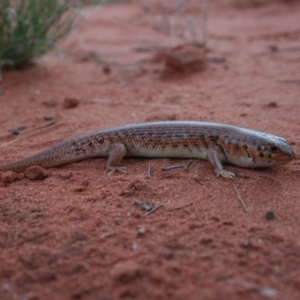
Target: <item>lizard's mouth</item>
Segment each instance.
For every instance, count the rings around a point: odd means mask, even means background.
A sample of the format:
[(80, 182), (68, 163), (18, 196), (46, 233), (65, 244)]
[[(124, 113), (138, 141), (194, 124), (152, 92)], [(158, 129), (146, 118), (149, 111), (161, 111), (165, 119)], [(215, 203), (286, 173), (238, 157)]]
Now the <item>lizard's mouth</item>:
[(280, 164), (284, 164), (288, 163), (293, 160), (296, 159), (297, 159), (293, 150), (292, 149), (290, 153), (285, 153), (285, 155), (281, 155), (277, 157), (275, 157), (275, 160)]

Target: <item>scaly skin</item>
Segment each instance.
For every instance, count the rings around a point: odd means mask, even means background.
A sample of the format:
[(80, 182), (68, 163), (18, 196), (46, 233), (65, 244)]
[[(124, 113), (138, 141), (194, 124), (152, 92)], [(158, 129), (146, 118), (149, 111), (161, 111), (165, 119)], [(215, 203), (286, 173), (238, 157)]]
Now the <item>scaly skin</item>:
[(237, 166), (250, 168), (274, 166), (287, 163), (294, 159), (295, 155), (289, 143), (283, 138), (266, 133), (224, 124), (188, 121), (167, 121), (165, 122), (156, 122), (127, 125), (89, 133), (64, 141), (34, 155), (16, 162), (0, 166), (0, 171), (11, 170), (17, 172), (22, 172), (28, 167), (37, 165), (46, 168), (57, 166), (93, 157), (103, 157), (108, 156), (107, 165), (108, 170), (126, 171), (124, 167), (118, 166), (124, 156), (157, 158), (161, 157), (176, 158), (190, 158), (207, 159), (214, 167), (216, 174), (230, 179), (234, 174), (223, 169), (222, 163), (230, 163)]

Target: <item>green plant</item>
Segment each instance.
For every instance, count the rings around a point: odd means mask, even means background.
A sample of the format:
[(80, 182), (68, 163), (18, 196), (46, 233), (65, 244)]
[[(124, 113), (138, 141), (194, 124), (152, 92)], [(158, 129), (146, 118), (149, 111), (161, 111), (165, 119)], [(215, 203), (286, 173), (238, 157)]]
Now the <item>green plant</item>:
[(0, 0), (0, 68), (4, 68), (21, 67), (27, 64), (33, 59), (40, 56), (54, 47), (58, 40), (69, 34), (73, 26), (79, 10), (80, 1), (68, 0)]

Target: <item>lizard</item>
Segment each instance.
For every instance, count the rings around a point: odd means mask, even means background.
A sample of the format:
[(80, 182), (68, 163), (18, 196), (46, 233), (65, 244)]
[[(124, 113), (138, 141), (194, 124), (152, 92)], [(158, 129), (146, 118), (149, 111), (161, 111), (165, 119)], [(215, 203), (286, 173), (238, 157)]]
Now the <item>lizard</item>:
[(12, 163), (5, 164), (0, 166), (0, 171), (10, 170), (18, 173), (23, 172), (26, 168), (37, 165), (45, 168), (49, 168), (94, 157), (108, 157), (105, 168), (111, 173), (115, 171), (126, 172), (126, 168), (120, 165), (123, 156), (136, 157), (161, 158), (187, 158), (206, 159), (212, 165), (217, 176), (221, 176), (225, 178), (233, 178), (235, 174), (224, 169), (223, 163), (229, 163), (241, 167), (250, 168), (269, 167), (288, 163), (295, 158), (295, 153), (286, 139), (272, 134), (231, 125), (209, 122), (187, 121), (161, 121), (132, 124), (91, 132), (61, 142), (36, 154)]

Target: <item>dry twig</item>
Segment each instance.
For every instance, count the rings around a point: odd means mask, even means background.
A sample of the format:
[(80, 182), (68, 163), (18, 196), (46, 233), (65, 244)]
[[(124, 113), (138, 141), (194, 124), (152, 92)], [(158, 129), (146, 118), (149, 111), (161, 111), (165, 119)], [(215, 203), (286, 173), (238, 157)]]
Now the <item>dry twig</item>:
[[(45, 124), (39, 125), (29, 129), (25, 129), (27, 128), (26, 126), (22, 126), (14, 129), (8, 130), (10, 136), (12, 134), (16, 136), (16, 138), (9, 142), (0, 145), (0, 148), (2, 148), (14, 143), (19, 139), (22, 134), (30, 132), (41, 128), (45, 128), (53, 125), (57, 123), (58, 121), (59, 120), (55, 120), (48, 122)], [(7, 134), (7, 133), (3, 133), (5, 134), (1, 134), (0, 137), (7, 135)]]
[(233, 185), (234, 188), (237, 195), (238, 200), (240, 201), (246, 213), (250, 212), (248, 210), (248, 209), (245, 204), (238, 191), (235, 185)]
[(163, 204), (157, 205), (158, 206), (153, 206), (152, 202), (150, 201), (152, 200), (149, 200), (149, 204), (144, 203), (138, 200), (139, 199), (134, 199), (134, 204), (138, 205), (138, 206), (144, 210), (146, 210), (146, 212), (144, 216), (148, 216), (150, 214), (154, 212), (159, 208), (163, 206)]
[(163, 168), (163, 171), (168, 171), (174, 169), (180, 168), (184, 168), (184, 170), (187, 170), (190, 165), (195, 161), (193, 160), (191, 160), (186, 163), (188, 164), (181, 164), (170, 166)]

